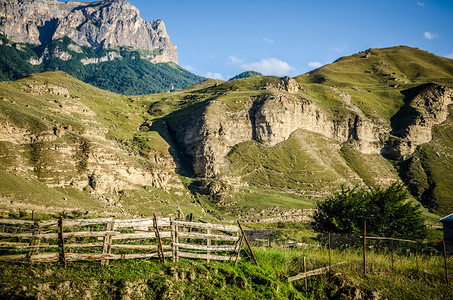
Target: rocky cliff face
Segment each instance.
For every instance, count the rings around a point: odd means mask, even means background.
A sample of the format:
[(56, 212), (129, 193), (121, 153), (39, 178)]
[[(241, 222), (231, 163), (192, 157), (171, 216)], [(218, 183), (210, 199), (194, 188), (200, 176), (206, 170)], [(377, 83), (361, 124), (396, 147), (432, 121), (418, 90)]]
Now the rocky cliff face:
[(405, 160), (414, 152), (417, 146), (428, 142), (432, 140), (432, 131), (434, 126), (440, 124), (446, 120), (448, 116), (448, 106), (453, 103), (453, 89), (442, 85), (434, 84), (426, 84), (406, 91), (406, 103), (394, 117), (392, 121), (393, 125), (392, 135), (388, 140), (382, 151), (384, 155), (396, 160)]
[(302, 129), (318, 133), (341, 142), (354, 141), (355, 146), (364, 153), (378, 153), (383, 145), (383, 133), (382, 126), (370, 120), (359, 111), (351, 111), (346, 117), (338, 119), (328, 115), (314, 102), (298, 94), (300, 87), (295, 80), (283, 77), (280, 83), (266, 87), (268, 92), (251, 99), (238, 100), (242, 103), (242, 109), (231, 111), (226, 104), (218, 100), (210, 101), (204, 109), (198, 112), (203, 117), (183, 121), (185, 125), (181, 126), (181, 122), (169, 122), (170, 131), (175, 132), (175, 138), (185, 149), (187, 154), (193, 162), (193, 168), (197, 176), (206, 177), (215, 176), (226, 169), (226, 156), (233, 146), (245, 141), (254, 140), (267, 146), (273, 146), (287, 139), (295, 130)]
[(163, 62), (178, 62), (176, 46), (171, 42), (166, 30), (165, 25), (161, 19), (147, 22), (141, 18), (138, 9), (124, 0), (106, 0), (89, 3), (78, 1), (58, 2), (54, 0), (28, 0), (20, 1), (0, 0), (0, 33), (16, 42), (39, 44), (45, 44), (63, 37), (69, 37), (80, 46), (90, 46), (103, 49), (125, 46), (148, 51), (147, 58), (154, 63)]
[(283, 77), (279, 83), (266, 86), (266, 92), (247, 99), (239, 99), (235, 101), (241, 109), (232, 109), (221, 97), (208, 101), (205, 106), (192, 113), (190, 119), (171, 121), (167, 124), (175, 139), (182, 147), (192, 162), (193, 169), (196, 175), (202, 177), (210, 177), (218, 175), (228, 170), (227, 156), (233, 146), (246, 141), (254, 140), (266, 146), (272, 147), (288, 139), (292, 133), (299, 129), (317, 133), (341, 143), (347, 143), (364, 154), (381, 154), (395, 160), (406, 160), (414, 151), (417, 146), (431, 141), (433, 127), (445, 121), (448, 115), (448, 105), (452, 103), (453, 90), (445, 86), (434, 84), (423, 85), (403, 92), (407, 94), (406, 103), (392, 119), (390, 128), (385, 122), (369, 118), (358, 108), (351, 104), (350, 96), (333, 88), (334, 95), (342, 101), (344, 110), (341, 116), (333, 115), (299, 92), (302, 88), (295, 80)]
[[(94, 194), (100, 195), (138, 187), (154, 187), (166, 190), (183, 188), (181, 181), (174, 172), (175, 166), (170, 155), (166, 156), (161, 153), (149, 153), (154, 157), (147, 160), (122, 147), (122, 145), (106, 136), (111, 129), (102, 120), (106, 120), (84, 103), (85, 97), (76, 95), (73, 90), (57, 84), (43, 83), (41, 79), (25, 78), (11, 97), (5, 96), (0, 98), (2, 110), (0, 114), (0, 145), (2, 152), (0, 157), (2, 170), (24, 178), (37, 179), (49, 187), (70, 187), (80, 190), (90, 187)], [(36, 128), (24, 120), (28, 120), (30, 111), (40, 111), (40, 118), (32, 122), (40, 125)], [(50, 124), (46, 118), (47, 113), (52, 115)], [(20, 118), (14, 117), (19, 109), (20, 113)], [(4, 85), (0, 93), (5, 94)], [(73, 83), (67, 76), (68, 84)], [(42, 100), (43, 109), (39, 104)]]

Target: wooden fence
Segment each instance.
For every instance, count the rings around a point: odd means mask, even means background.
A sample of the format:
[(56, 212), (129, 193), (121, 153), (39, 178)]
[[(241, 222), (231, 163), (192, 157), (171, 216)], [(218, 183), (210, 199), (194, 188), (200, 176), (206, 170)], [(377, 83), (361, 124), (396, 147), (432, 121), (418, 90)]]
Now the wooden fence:
[(138, 219), (120, 220), (111, 218), (93, 219), (65, 219), (46, 221), (35, 221), (0, 219), (0, 261), (28, 261), (51, 262), (61, 261), (65, 263), (76, 261), (99, 261), (103, 264), (108, 264), (110, 260), (127, 259), (162, 259), (165, 263), (165, 258), (171, 258), (176, 262), (181, 258), (228, 261), (240, 259), (240, 251), (242, 247), (241, 226), (181, 221), (155, 217), (148, 219)]

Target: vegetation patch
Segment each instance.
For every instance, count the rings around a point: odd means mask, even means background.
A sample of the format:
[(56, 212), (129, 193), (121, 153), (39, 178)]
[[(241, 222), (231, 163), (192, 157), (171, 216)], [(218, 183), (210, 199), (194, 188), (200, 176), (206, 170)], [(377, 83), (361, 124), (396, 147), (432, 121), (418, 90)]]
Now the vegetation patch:
[(325, 232), (346, 233), (356, 233), (363, 232), (364, 221), (366, 221), (367, 231), (370, 235), (374, 235), (386, 237), (423, 238), (427, 235), (427, 229), (424, 223), (424, 219), (419, 205), (415, 205), (409, 201), (409, 195), (405, 188), (400, 184), (395, 183), (384, 189), (378, 188), (374, 188), (370, 191), (356, 187), (351, 189), (343, 187), (341, 191), (335, 193), (317, 205), (318, 209), (314, 217), (314, 228), (319, 231)]

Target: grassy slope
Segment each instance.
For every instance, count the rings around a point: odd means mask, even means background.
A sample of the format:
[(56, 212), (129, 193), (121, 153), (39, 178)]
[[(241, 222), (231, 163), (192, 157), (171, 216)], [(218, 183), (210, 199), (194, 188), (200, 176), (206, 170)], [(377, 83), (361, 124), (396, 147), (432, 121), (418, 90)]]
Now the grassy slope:
[[(308, 208), (314, 206), (312, 191), (326, 196), (342, 183), (375, 185), (387, 183), (397, 179), (393, 165), (377, 155), (364, 155), (345, 145), (339, 145), (314, 133), (296, 133), (288, 140), (274, 147), (265, 147), (254, 142), (245, 142), (234, 147), (229, 155), (232, 169), (224, 175), (228, 177), (240, 177), (249, 188), (242, 189), (228, 202), (240, 210), (252, 206), (268, 207), (273, 204), (285, 208)], [(57, 73), (48, 73), (46, 81), (67, 84), (72, 93), (83, 93), (82, 102), (101, 116), (99, 120), (108, 130), (107, 137), (119, 142), (125, 150), (139, 154), (144, 158), (157, 152), (169, 157), (171, 143), (164, 121), (169, 118), (182, 120), (201, 113), (210, 113), (210, 100), (224, 104), (228, 111), (239, 111), (248, 107), (249, 102), (264, 93), (270, 93), (262, 87), (279, 82), (279, 78), (258, 76), (224, 82), (208, 80), (177, 92), (129, 97), (105, 92), (58, 75), (48, 75)], [(336, 62), (296, 78), (305, 89), (299, 93), (313, 100), (335, 117), (346, 111), (343, 104), (329, 86), (336, 86), (338, 90), (348, 92), (352, 97), (351, 102), (370, 116), (390, 125), (390, 119), (404, 103), (401, 91), (425, 82), (451, 83), (452, 60), (438, 57), (424, 51), (407, 47), (396, 47), (384, 49), (375, 49), (340, 59)], [(443, 168), (428, 168), (432, 165), (449, 166), (432, 155), (430, 160), (424, 159), (423, 172), (414, 172), (421, 176), (429, 172), (430, 180), (443, 183), (439, 185), (426, 183), (428, 179), (423, 179), (427, 187), (434, 186), (431, 190), (439, 191), (433, 199), (445, 199), (445, 203), (452, 202), (447, 199), (451, 178), (443, 176)], [(28, 122), (26, 126), (41, 130), (50, 129), (50, 123), (41, 120), (42, 109), (32, 113), (27, 110), (20, 110), (16, 115), (24, 115), (16, 122)], [(48, 101), (18, 92), (7, 87), (18, 83), (5, 83), (2, 87), (6, 94), (28, 101), (34, 101), (45, 107), (50, 105)], [(449, 132), (439, 127), (436, 132), (436, 145), (443, 145), (447, 154)], [(75, 120), (65, 119), (66, 123), (72, 122), (72, 126), (84, 131), (84, 126)], [(6, 101), (1, 103), (3, 112), (12, 106)], [(148, 123), (146, 130), (136, 131), (144, 121)], [(180, 171), (187, 176), (191, 176), (189, 172)], [(280, 194), (289, 190), (291, 194)]]
[[(122, 158), (125, 163), (132, 166), (148, 168), (163, 168), (146, 160), (146, 156), (151, 150), (150, 144), (156, 145), (155, 140), (159, 141), (160, 137), (152, 132), (142, 132), (137, 129), (147, 120), (146, 108), (139, 99), (127, 97), (98, 89), (82, 82), (62, 72), (50, 72), (28, 76), (18, 81), (0, 83), (0, 115), (0, 119), (7, 122), (17, 128), (23, 128), (38, 136), (52, 134), (54, 128), (70, 125), (72, 129), (69, 133), (50, 141), (18, 144), (0, 140), (1, 154), (0, 159), (0, 197), (4, 200), (1, 204), (2, 209), (10, 207), (9, 200), (30, 204), (29, 209), (43, 210), (47, 207), (52, 211), (61, 210), (82, 212), (89, 211), (93, 214), (116, 213), (123, 212), (136, 215), (151, 215), (158, 210), (168, 214), (174, 213), (179, 206), (186, 211), (200, 213), (200, 208), (182, 193), (173, 191), (168, 192), (155, 188), (128, 190), (122, 191), (121, 195), (105, 195), (119, 199), (124, 206), (120, 207), (109, 206), (91, 193), (89, 188), (84, 191), (79, 191), (72, 188), (52, 188), (43, 184), (49, 178), (78, 178), (84, 174), (84, 155), (74, 158), (76, 166), (56, 155), (54, 149), (77, 148), (84, 140), (90, 147), (98, 147), (111, 154)], [(38, 94), (32, 94), (33, 86), (53, 87), (57, 86), (67, 88), (70, 95), (78, 95), (76, 99), (56, 95), (43, 90)], [(69, 102), (79, 103), (94, 112), (95, 116), (67, 112)], [(167, 146), (162, 146), (151, 149), (163, 156), (170, 156)], [(86, 137), (88, 132), (93, 132), (93, 137)], [(27, 205), (18, 207), (27, 210)], [(59, 107), (58, 103), (63, 104), (63, 109)]]
[(309, 94), (313, 96), (313, 100), (331, 107), (327, 102), (325, 91), (331, 86), (336, 86), (342, 91), (349, 93), (352, 97), (351, 101), (369, 116), (383, 119), (388, 122), (403, 104), (403, 96), (400, 91), (418, 85), (429, 82), (453, 85), (453, 60), (435, 55), (425, 51), (405, 46), (380, 49), (372, 49), (339, 59), (333, 63), (297, 77), (296, 80), (305, 87)]

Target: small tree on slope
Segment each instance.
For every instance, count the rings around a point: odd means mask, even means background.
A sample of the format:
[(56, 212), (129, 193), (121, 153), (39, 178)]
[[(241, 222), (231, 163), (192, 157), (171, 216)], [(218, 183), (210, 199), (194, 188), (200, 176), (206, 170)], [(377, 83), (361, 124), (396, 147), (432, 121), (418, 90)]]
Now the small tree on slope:
[(327, 231), (335, 233), (359, 233), (363, 231), (363, 224), (365, 219), (367, 222), (367, 232), (371, 235), (390, 237), (415, 238), (417, 239), (426, 237), (427, 231), (419, 204), (414, 204), (409, 201), (409, 195), (405, 188), (400, 184), (395, 183), (385, 189), (375, 188), (369, 190), (357, 187), (351, 188), (342, 187), (341, 191), (335, 193), (322, 202), (317, 205), (318, 210), (314, 217), (314, 229), (320, 231)]

